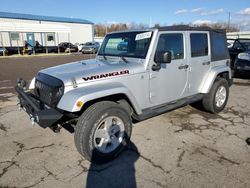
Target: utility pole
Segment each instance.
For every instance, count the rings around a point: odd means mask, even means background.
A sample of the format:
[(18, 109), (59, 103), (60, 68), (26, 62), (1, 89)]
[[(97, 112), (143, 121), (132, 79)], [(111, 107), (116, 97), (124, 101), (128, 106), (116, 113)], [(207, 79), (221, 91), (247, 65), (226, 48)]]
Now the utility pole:
[(230, 31), (230, 27), (231, 17), (231, 13), (229, 11), (228, 16), (228, 33)]
[(3, 56), (7, 55), (5, 54), (5, 50), (3, 40), (2, 32), (0, 32), (1, 39), (1, 43), (3, 50)]
[(105, 26), (105, 35), (107, 35), (108, 31), (108, 21), (106, 21)]

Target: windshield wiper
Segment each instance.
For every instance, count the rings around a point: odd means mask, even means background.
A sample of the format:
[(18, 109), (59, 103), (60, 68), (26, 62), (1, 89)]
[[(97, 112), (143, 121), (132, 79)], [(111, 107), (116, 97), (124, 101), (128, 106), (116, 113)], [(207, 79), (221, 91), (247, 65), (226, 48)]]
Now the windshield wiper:
[(129, 63), (125, 57), (123, 56), (119, 56), (125, 63)]
[(99, 56), (101, 56), (105, 59), (103, 60), (107, 60), (106, 54), (104, 53), (99, 52), (98, 55)]

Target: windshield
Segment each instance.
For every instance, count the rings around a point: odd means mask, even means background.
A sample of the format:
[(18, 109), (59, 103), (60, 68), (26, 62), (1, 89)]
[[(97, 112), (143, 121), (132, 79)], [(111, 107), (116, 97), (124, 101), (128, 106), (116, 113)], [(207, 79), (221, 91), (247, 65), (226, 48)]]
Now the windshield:
[(238, 48), (244, 50), (250, 50), (250, 40), (244, 39), (238, 39), (240, 40), (236, 41), (233, 47), (236, 48)]
[(145, 58), (149, 47), (152, 36), (152, 32), (148, 32), (142, 31), (140, 32), (132, 32), (118, 33), (110, 34), (106, 36), (100, 50), (98, 55), (113, 56), (123, 56), (137, 58)]

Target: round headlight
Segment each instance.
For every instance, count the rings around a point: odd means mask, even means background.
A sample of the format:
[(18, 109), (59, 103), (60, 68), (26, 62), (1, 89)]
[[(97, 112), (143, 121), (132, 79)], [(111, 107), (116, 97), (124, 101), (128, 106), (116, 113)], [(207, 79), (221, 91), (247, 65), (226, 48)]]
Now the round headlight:
[(241, 53), (239, 54), (238, 55), (238, 59), (246, 60), (250, 61), (250, 54), (248, 53)]

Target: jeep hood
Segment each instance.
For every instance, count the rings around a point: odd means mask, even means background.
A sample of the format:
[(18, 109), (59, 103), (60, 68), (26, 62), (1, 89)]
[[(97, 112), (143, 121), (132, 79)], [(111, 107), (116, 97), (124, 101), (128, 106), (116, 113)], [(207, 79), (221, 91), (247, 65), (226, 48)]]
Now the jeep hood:
[(66, 64), (57, 66), (42, 70), (40, 72), (57, 78), (63, 81), (65, 86), (69, 86), (72, 85), (72, 80), (76, 81), (77, 84), (80, 84), (99, 80), (104, 79), (109, 79), (113, 77), (125, 76), (129, 74), (133, 74), (135, 69), (140, 67), (143, 68), (143, 63), (126, 63), (118, 58), (116, 58), (116, 61), (112, 61), (108, 60), (109, 61), (95, 59), (87, 60), (80, 61)]

